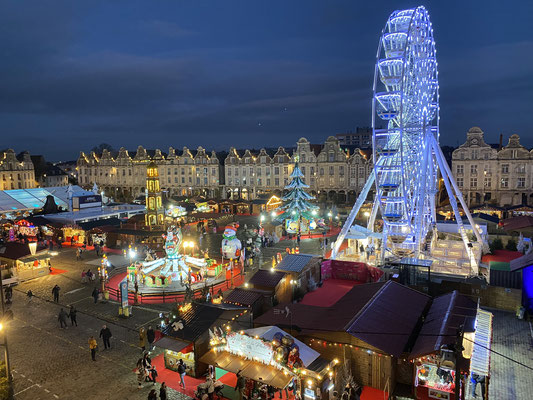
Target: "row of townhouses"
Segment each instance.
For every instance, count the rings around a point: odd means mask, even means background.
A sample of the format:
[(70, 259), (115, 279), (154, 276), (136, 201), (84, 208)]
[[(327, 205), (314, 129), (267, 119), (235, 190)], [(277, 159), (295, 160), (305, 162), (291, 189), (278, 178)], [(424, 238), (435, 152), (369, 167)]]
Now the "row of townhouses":
[(484, 132), (478, 127), (473, 127), (467, 133), (467, 141), (452, 152), (452, 172), (461, 191), (470, 206), (478, 205), (487, 203), (501, 206), (527, 204), (533, 206), (533, 150), (529, 150), (520, 144), (520, 137), (515, 134), (509, 137), (507, 146), (487, 144), (484, 139)]
[(95, 183), (109, 194), (119, 198), (132, 198), (144, 193), (147, 164), (152, 160), (158, 165), (162, 188), (172, 196), (188, 196), (200, 194), (209, 197), (252, 200), (263, 194), (270, 193), (280, 193), (288, 182), (294, 163), (298, 159), (311, 193), (321, 198), (338, 201), (353, 201), (362, 188), (371, 170), (372, 166), (369, 154), (356, 150), (342, 149), (337, 138), (329, 137), (323, 145), (312, 145), (306, 138), (301, 138), (292, 151), (280, 147), (276, 150), (242, 151), (232, 148), (226, 153), (207, 152), (201, 146), (194, 152), (185, 147), (179, 152), (171, 147), (166, 155), (159, 150), (149, 152), (140, 145), (135, 153), (131, 155), (122, 147), (116, 156), (105, 150), (99, 155), (92, 153), (87, 155), (82, 152), (77, 162), (79, 184), (89, 187)]
[[(353, 203), (360, 192), (372, 168), (371, 152), (349, 146), (342, 146), (337, 137), (330, 137), (321, 145), (312, 144), (302, 137), (291, 150), (283, 148), (240, 151), (233, 147), (227, 152), (208, 152), (200, 146), (195, 152), (185, 147), (180, 151), (170, 148), (166, 155), (159, 150), (149, 151), (140, 146), (133, 155), (123, 148), (115, 155), (105, 150), (100, 154), (80, 154), (77, 164), (79, 184), (88, 187), (95, 183), (109, 194), (119, 198), (133, 198), (144, 193), (147, 164), (152, 160), (158, 165), (161, 178), (161, 187), (172, 196), (203, 195), (209, 197), (252, 200), (269, 193), (280, 193), (289, 181), (294, 162), (298, 160), (310, 192), (321, 200)], [(470, 206), (486, 203), (501, 205), (533, 204), (533, 152), (522, 146), (518, 135), (511, 135), (507, 146), (486, 144), (481, 128), (473, 127), (468, 131), (466, 142), (452, 152), (452, 170), (458, 185)]]

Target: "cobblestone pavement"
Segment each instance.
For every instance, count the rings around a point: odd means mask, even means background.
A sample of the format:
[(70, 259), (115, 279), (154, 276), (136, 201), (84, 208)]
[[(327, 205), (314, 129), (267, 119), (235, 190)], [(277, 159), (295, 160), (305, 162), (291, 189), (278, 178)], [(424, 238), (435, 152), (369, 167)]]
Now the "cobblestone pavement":
[[(533, 368), (533, 340), (531, 326), (529, 322), (517, 319), (513, 313), (495, 310), (489, 310), (494, 314), (493, 327), (493, 337), (492, 350)], [(533, 371), (493, 353), (491, 357), (491, 378), (489, 388), (489, 398), (499, 400), (527, 400), (533, 398)], [(478, 385), (478, 398), (480, 398), (480, 389)]]
[[(159, 312), (169, 310), (173, 304), (159, 304), (134, 307), (132, 317), (128, 319), (118, 318), (118, 303), (112, 302), (94, 304), (91, 293), (96, 284), (81, 284), (81, 271), (90, 268), (95, 272), (98, 258), (93, 251), (83, 253), (83, 261), (76, 261), (74, 249), (64, 248), (52, 260), (52, 267), (67, 271), (61, 274), (44, 276), (15, 286), (12, 308), (15, 319), (7, 325), (7, 331), (16, 398), (22, 400), (53, 399), (146, 399), (151, 385), (138, 391), (134, 369), (141, 352), (137, 345), (139, 327), (157, 323)], [(59, 328), (57, 315), (61, 307), (66, 309), (73, 304), (78, 310), (78, 327)], [(262, 263), (266, 268), (270, 265), (272, 256), (290, 246), (289, 241), (284, 241), (271, 248), (263, 249), (263, 255), (247, 273), (250, 277)], [(113, 333), (112, 349), (104, 351), (98, 335), (103, 324), (107, 324)], [(302, 239), (300, 247), (302, 253), (322, 254), (317, 239)], [(207, 234), (204, 245), (214, 254), (219, 254), (221, 234)], [(96, 362), (91, 362), (88, 344), (89, 335), (95, 336), (101, 348), (98, 353)], [(53, 303), (51, 290), (56, 283), (61, 287), (59, 304)], [(169, 389), (169, 398), (187, 400), (187, 396)], [(247, 222), (250, 227), (256, 217), (249, 217), (241, 222), (241, 227)], [(26, 294), (31, 289), (35, 297), (29, 302)]]

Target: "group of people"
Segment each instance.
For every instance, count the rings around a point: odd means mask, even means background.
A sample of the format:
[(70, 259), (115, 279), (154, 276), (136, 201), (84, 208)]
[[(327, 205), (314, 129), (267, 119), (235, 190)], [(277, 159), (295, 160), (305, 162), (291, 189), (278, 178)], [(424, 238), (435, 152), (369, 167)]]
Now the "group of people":
[(63, 329), (67, 329), (67, 322), (70, 317), (71, 322), (71, 326), (78, 326), (77, 323), (77, 312), (76, 308), (72, 305), (71, 304), (68, 314), (62, 307), (58, 315), (58, 320), (60, 324), (60, 328)]
[[(104, 351), (111, 348), (110, 338), (111, 340), (112, 335), (111, 331), (107, 325), (103, 325), (100, 331), (99, 336), (102, 340), (104, 345)], [(91, 357), (92, 361), (96, 361), (96, 353), (98, 349), (98, 344), (94, 336), (90, 336), (88, 342), (89, 344), (89, 348), (91, 352)]]
[(82, 269), (81, 278), (81, 282), (85, 284), (86, 283), (97, 280), (96, 279), (96, 275), (89, 269), (87, 271), (83, 270)]

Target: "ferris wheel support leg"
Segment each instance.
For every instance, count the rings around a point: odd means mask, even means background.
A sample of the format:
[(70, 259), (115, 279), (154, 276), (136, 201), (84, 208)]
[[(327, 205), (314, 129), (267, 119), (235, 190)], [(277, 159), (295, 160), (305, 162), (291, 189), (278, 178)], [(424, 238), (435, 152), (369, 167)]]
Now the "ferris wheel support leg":
[[(425, 206), (426, 198), (426, 190), (427, 172), (429, 160), (427, 159), (431, 157), (432, 151), (424, 151), (423, 156), (421, 168), (422, 175), (419, 196), (417, 200), (416, 230), (415, 245), (415, 257), (418, 258), (420, 254), (421, 240), (422, 240), (421, 236), (422, 234), (421, 229), (423, 222)], [(429, 136), (427, 132), (424, 136), (424, 148), (429, 149), (431, 145), (428, 139)], [(431, 135), (431, 132), (428, 133)]]
[[(446, 169), (446, 173), (450, 178), (450, 180), (454, 188), (456, 195), (460, 202), (464, 212), (468, 220), (472, 227), (472, 229), (477, 240), (482, 246), (483, 240), (477, 229), (475, 228), (475, 224), (472, 217), (467, 205), (463, 197), (462, 193), (457, 186), (447, 162), (444, 161), (444, 165), (445, 171)], [(437, 146), (441, 156), (443, 160), (444, 160), (444, 156), (441, 151), (440, 146)]]
[(377, 199), (377, 195), (376, 198), (373, 203), (373, 205), (370, 216), (367, 222), (367, 229), (374, 230), (373, 228), (375, 223), (376, 215), (377, 217), (377, 212), (379, 208), (379, 205)]
[(336, 259), (339, 250), (360, 209), (366, 199), (371, 188), (374, 183), (375, 177), (373, 169), (369, 176), (348, 217), (344, 224), (342, 229), (338, 236), (336, 241), (332, 248), (331, 259)]
[[(447, 167), (447, 163), (438, 144), (435, 140), (431, 140), (432, 146), (435, 153), (437, 162), (439, 166), (446, 189), (448, 193), (450, 204), (452, 206), (460, 234), (462, 238), (467, 253), (469, 257), (471, 267), (474, 274), (477, 275), (479, 268), (478, 263), (475, 257), (470, 243), (468, 239), (464, 225), (458, 207), (456, 196), (461, 202), (462, 198), (462, 194), (458, 189), (449, 170)], [(475, 232), (475, 225), (473, 225), (471, 219), (469, 220)], [(463, 204), (463, 209), (467, 208)], [(461, 203), (462, 205), (464, 201), (464, 199)]]

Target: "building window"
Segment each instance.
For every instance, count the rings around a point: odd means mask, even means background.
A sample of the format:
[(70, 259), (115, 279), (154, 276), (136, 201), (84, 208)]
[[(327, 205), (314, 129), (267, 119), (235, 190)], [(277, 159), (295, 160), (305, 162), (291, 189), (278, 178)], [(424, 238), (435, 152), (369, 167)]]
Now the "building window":
[(344, 166), (339, 166), (339, 174), (340, 176), (344, 176)]
[(275, 186), (278, 187), (279, 187), (279, 178), (275, 178)]
[(266, 156), (261, 156), (260, 158), (260, 162), (262, 163), (266, 163)]
[(306, 162), (306, 156), (305, 154), (301, 154), (300, 159), (301, 162)]
[(471, 179), (470, 177), (470, 187), (473, 188), (477, 188), (477, 179), (476, 177), (472, 177)]
[(266, 167), (266, 176), (270, 176), (270, 174), (271, 170), (270, 167)]
[(460, 178), (457, 178), (457, 183), (458, 187), (462, 188), (463, 186), (463, 181), (464, 181), (462, 177), (458, 177)]
[(464, 165), (457, 165), (456, 167), (456, 171), (457, 175), (463, 175), (464, 173)]
[(328, 157), (329, 162), (334, 162), (335, 160), (335, 156), (334, 152), (329, 152)]
[(284, 169), (284, 174), (287, 175), (288, 173), (288, 166), (285, 166)]
[(474, 175), (477, 174), (477, 164), (474, 164), (470, 166), (470, 173)]
[(267, 179), (267, 186), (271, 186), (271, 180), (269, 179)]
[(235, 168), (235, 174), (233, 175), (238, 176), (239, 176), (239, 169), (237, 168)]
[(320, 176), (324, 176), (324, 168), (320, 168), (319, 174)]
[(261, 178), (258, 178), (258, 186), (261, 186), (262, 185), (262, 181)]
[(335, 170), (334, 166), (330, 166), (329, 168), (329, 172), (330, 176), (333, 176), (335, 172)]
[(274, 169), (274, 173), (275, 175), (279, 175), (279, 167), (275, 167)]
[(502, 178), (501, 181), (501, 188), (508, 188), (509, 186), (509, 178)]
[(314, 167), (310, 167), (310, 174), (313, 175), (315, 174), (315, 168)]
[(508, 174), (509, 172), (509, 164), (502, 164), (502, 167), (501, 172), (504, 174)]
[(519, 177), (517, 181), (517, 188), (525, 188), (525, 178), (523, 177)]
[(478, 150), (476, 149), (477, 150), (472, 150), (472, 159), (474, 160), (478, 159)]
[(252, 168), (250, 168), (249, 171), (250, 176), (253, 176), (254, 174), (254, 169)]
[(305, 167), (301, 167), (301, 171), (304, 176), (305, 174)]
[(228, 176), (231, 176), (231, 168), (228, 168), (228, 172), (227, 170), (228, 173)]
[(485, 177), (484, 180), (484, 185), (485, 187), (489, 187), (493, 186), (491, 184), (491, 178), (489, 177)]
[(524, 164), (519, 164), (517, 167), (517, 173), (524, 173), (526, 172), (526, 168)]

